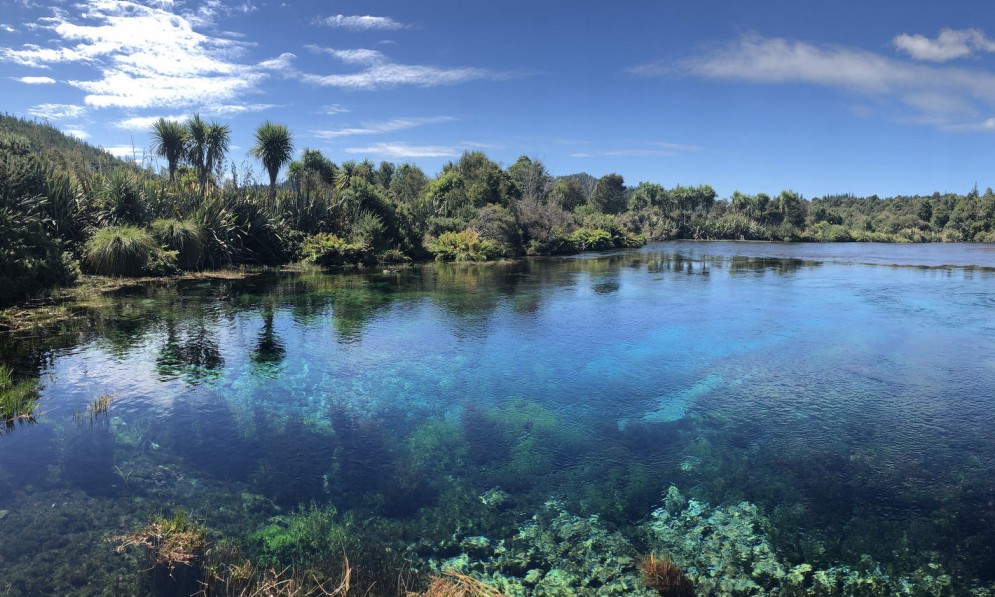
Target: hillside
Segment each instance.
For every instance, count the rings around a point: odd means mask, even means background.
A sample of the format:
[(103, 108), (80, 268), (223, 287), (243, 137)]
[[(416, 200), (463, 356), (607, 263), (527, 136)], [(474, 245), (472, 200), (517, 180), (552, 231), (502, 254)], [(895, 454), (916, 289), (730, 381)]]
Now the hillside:
[(76, 170), (106, 171), (118, 167), (129, 165), (129, 163), (119, 159), (108, 152), (64, 133), (56, 127), (45, 122), (21, 118), (0, 112), (0, 134), (6, 133), (19, 136), (26, 139), (32, 152), (41, 157), (47, 162), (64, 168)]

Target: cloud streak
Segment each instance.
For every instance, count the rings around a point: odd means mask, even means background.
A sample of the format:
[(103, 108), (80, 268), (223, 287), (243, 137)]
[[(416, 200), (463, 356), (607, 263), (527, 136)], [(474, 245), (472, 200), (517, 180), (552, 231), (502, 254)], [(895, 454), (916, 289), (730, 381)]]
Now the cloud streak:
[(373, 135), (394, 132), (426, 125), (443, 123), (455, 120), (455, 118), (447, 116), (439, 116), (435, 117), (407, 118), (398, 118), (386, 121), (376, 122), (364, 122), (361, 127), (337, 129), (333, 130), (316, 130), (312, 133), (317, 137), (328, 140), (343, 137), (359, 135)]
[(895, 48), (910, 55), (914, 59), (933, 62), (943, 62), (972, 55), (975, 51), (984, 52), (995, 52), (995, 42), (988, 40), (983, 32), (977, 29), (955, 30), (947, 28), (941, 30), (936, 39), (929, 39), (920, 34), (909, 35), (904, 33), (895, 37), (892, 41)]
[(314, 46), (307, 47), (314, 52), (328, 54), (348, 65), (359, 65), (365, 67), (362, 71), (356, 73), (324, 75), (306, 74), (299, 75), (302, 81), (319, 86), (358, 90), (371, 90), (405, 85), (423, 87), (431, 87), (445, 85), (452, 85), (474, 80), (501, 80), (512, 76), (506, 73), (497, 73), (486, 69), (471, 67), (446, 68), (422, 65), (408, 65), (391, 62), (386, 55), (376, 50), (364, 49), (341, 50)]
[(388, 142), (378, 143), (364, 147), (355, 147), (347, 148), (343, 151), (352, 154), (363, 154), (396, 159), (415, 158), (450, 157), (458, 157), (462, 152), (462, 148), (450, 146), (420, 145), (411, 145), (404, 143), (397, 143)]
[(895, 59), (862, 49), (835, 45), (820, 45), (784, 39), (747, 35), (714, 51), (696, 56), (675, 65), (652, 63), (630, 68), (629, 73), (639, 76), (689, 76), (705, 79), (770, 84), (810, 84), (839, 90), (844, 93), (870, 98), (889, 108), (894, 119), (906, 122), (924, 124), (947, 130), (965, 130), (979, 125), (995, 111), (995, 74), (986, 70), (922, 64)]
[(77, 118), (83, 115), (86, 111), (86, 107), (70, 104), (44, 103), (27, 110), (29, 114), (36, 117), (52, 120), (57, 120)]
[(316, 18), (313, 23), (335, 28), (346, 29), (354, 31), (384, 31), (397, 30), (403, 28), (403, 24), (389, 17), (373, 16), (348, 16), (341, 14), (324, 18)]
[(44, 76), (23, 76), (25, 77), (16, 78), (14, 79), (20, 82), (26, 84), (36, 85), (41, 84), (55, 84), (56, 80), (50, 77)]

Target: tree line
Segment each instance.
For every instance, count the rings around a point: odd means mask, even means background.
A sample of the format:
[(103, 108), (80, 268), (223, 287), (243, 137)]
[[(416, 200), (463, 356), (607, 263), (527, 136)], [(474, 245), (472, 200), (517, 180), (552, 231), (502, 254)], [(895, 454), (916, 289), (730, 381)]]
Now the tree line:
[(651, 181), (628, 187), (619, 174), (553, 176), (539, 159), (522, 156), (505, 168), (478, 151), (467, 151), (431, 178), (415, 164), (362, 161), (334, 162), (316, 149), (304, 148), (297, 157), (291, 132), (285, 126), (267, 121), (257, 128), (251, 154), (262, 166), (266, 181), (256, 180), (253, 162), (238, 168), (230, 159), (230, 127), (195, 115), (184, 121), (160, 119), (148, 131), (152, 153), (166, 162), (161, 172), (150, 163), (140, 168), (57, 133), (55, 127), (0, 115), (0, 238), (6, 239), (0, 259), (0, 304), (16, 301), (49, 287), (71, 283), (80, 272), (119, 276), (159, 275), (244, 264), (275, 265), (300, 261), (325, 266), (392, 264), (432, 258), (443, 260), (480, 260), (641, 246), (644, 242), (674, 239), (924, 242), (937, 241), (995, 241), (995, 195), (992, 191), (883, 199), (838, 195), (807, 200), (789, 189), (777, 195), (735, 193), (722, 200), (709, 185), (664, 187)]

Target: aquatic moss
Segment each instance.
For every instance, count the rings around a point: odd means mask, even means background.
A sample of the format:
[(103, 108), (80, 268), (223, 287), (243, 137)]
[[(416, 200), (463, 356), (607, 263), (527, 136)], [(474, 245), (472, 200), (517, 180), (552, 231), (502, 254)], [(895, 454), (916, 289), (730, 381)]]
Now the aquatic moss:
[(340, 520), (334, 507), (319, 508), (314, 505), (291, 514), (272, 518), (268, 523), (249, 535), (249, 543), (255, 553), (255, 562), (266, 567), (278, 567), (293, 566), (308, 568), (319, 564), (331, 554), (339, 558), (345, 551), (350, 538), (349, 520)]

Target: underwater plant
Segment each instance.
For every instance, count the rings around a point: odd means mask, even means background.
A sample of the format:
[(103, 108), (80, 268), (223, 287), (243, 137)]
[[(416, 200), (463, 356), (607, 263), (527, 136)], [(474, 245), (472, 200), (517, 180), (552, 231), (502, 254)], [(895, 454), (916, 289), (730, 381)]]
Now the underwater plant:
[(683, 570), (666, 557), (657, 558), (655, 554), (651, 554), (642, 559), (640, 565), (643, 580), (646, 586), (658, 592), (662, 597), (693, 597), (694, 593), (693, 584)]
[(39, 401), (37, 385), (29, 380), (18, 382), (14, 382), (12, 369), (0, 363), (0, 418), (7, 428), (12, 428), (16, 422), (33, 422), (34, 413)]

